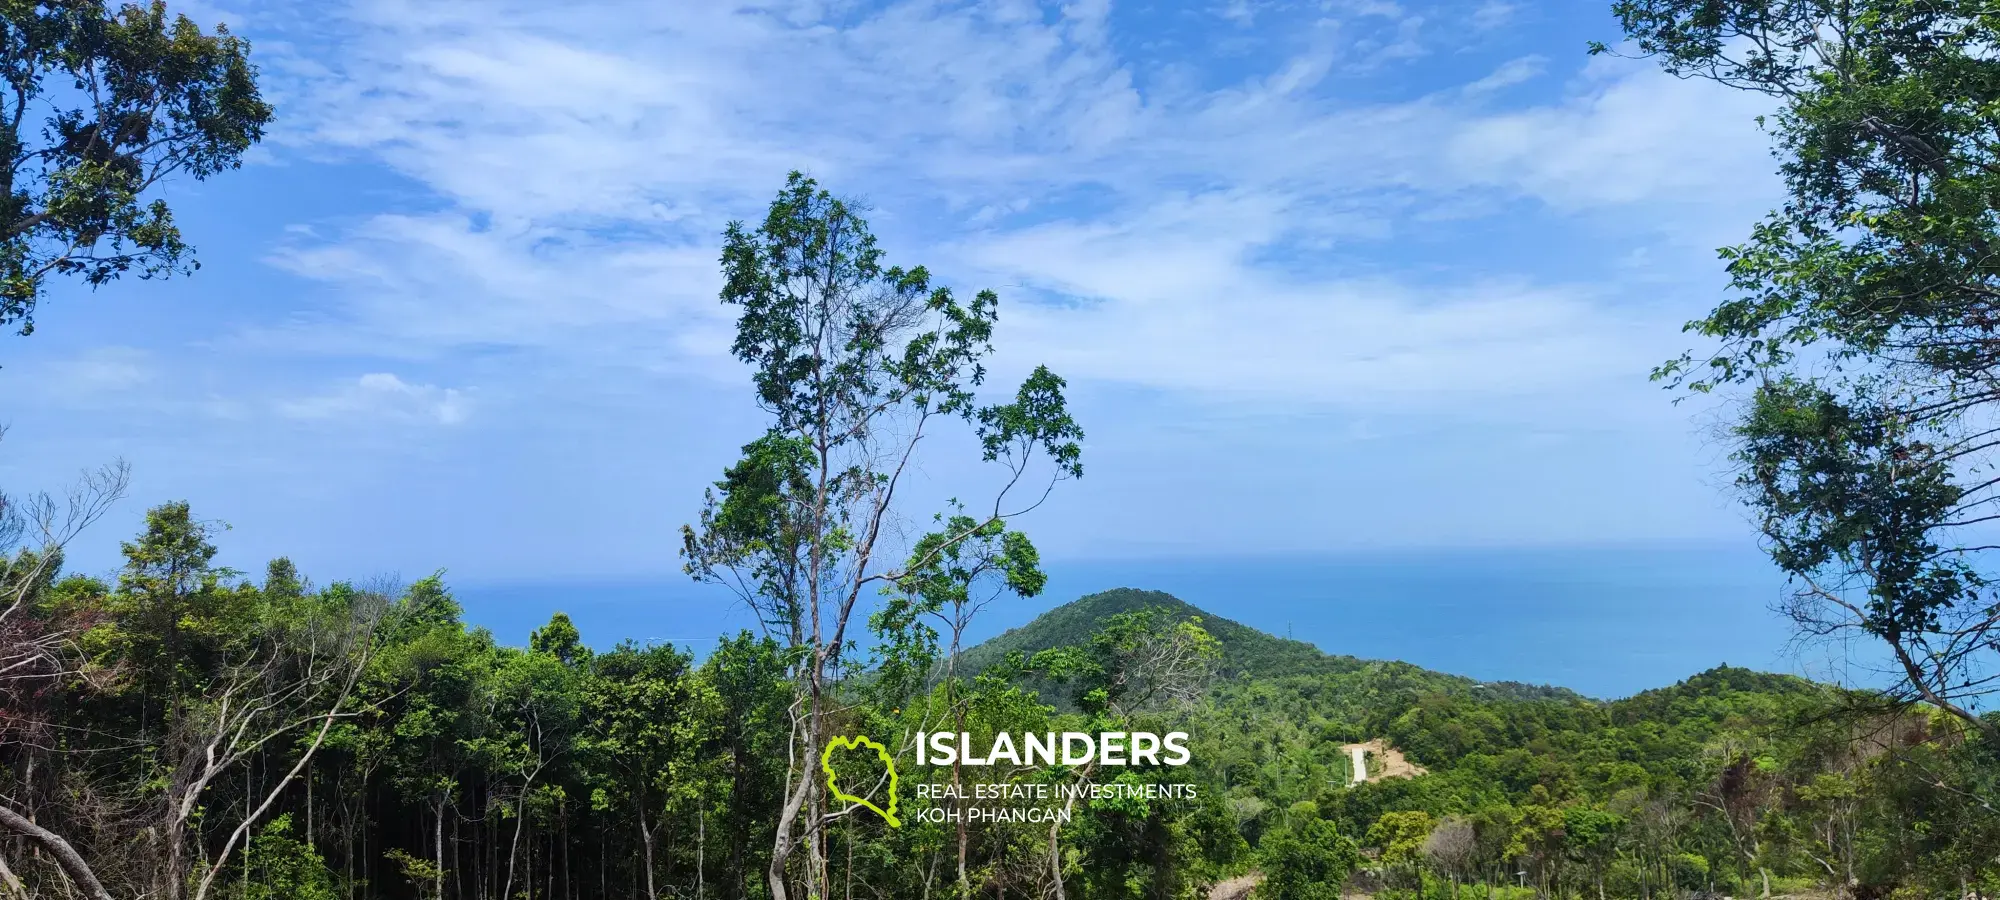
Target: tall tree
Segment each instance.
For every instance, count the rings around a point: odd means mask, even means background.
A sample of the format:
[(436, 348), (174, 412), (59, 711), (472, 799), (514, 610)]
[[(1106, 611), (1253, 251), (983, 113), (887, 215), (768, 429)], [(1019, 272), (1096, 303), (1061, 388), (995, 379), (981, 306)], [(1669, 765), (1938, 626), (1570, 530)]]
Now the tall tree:
[(1475, 826), (1470, 818), (1455, 815), (1444, 817), (1431, 832), (1423, 844), (1422, 853), (1426, 862), (1450, 880), (1452, 898), (1456, 900), (1460, 883), (1476, 874), (1477, 850)]
[(784, 648), (769, 638), (758, 639), (746, 630), (722, 639), (697, 674), (720, 702), (719, 745), (720, 763), (727, 785), (727, 795), (710, 800), (720, 811), (726, 835), (723, 892), (731, 900), (754, 896), (761, 877), (754, 865), (759, 856), (754, 844), (772, 844), (775, 827), (769, 811), (780, 806), (791, 787), (785, 767), (789, 757), (785, 746), (796, 736), (789, 714), (793, 698), (787, 677), (788, 663), (798, 652)]
[(1735, 294), (1688, 328), (1720, 343), (1699, 360), (1691, 354), (1662, 366), (1655, 375), (1700, 391), (1731, 384), (1751, 385), (1750, 403), (1736, 426), (1742, 488), (1759, 516), (1773, 559), (1801, 585), (1789, 610), (1807, 636), (1864, 635), (1887, 649), (1908, 698), (1932, 703), (1997, 738), (2000, 726), (1977, 715), (1979, 700), (2000, 686), (2000, 615), (1979, 552), (1993, 542), (1978, 533), (1999, 514), (2000, 483), (1990, 472), (2000, 440), (2000, 254), (2000, 137), (1993, 111), (2000, 100), (2000, 22), (1982, 0), (1621, 0), (1614, 7), (1630, 40), (1676, 75), (1701, 77), (1770, 96), (1778, 111), (1766, 120), (1789, 197), (1754, 228), (1746, 244), (1723, 249)]
[[(232, 857), (246, 849), (261, 822), (306, 769), (337, 721), (353, 713), (357, 682), (372, 652), (381, 598), (354, 591), (330, 591), (312, 596), (282, 591), (270, 597), (248, 584), (224, 583), (230, 573), (212, 566), (210, 531), (180, 502), (149, 511), (146, 534), (124, 546), (127, 562), (117, 590), (101, 600), (106, 615), (80, 639), (93, 674), (76, 685), (104, 707), (90, 724), (69, 727), (66, 742), (128, 748), (121, 765), (80, 770), (70, 791), (110, 796), (130, 814), (106, 820), (77, 815), (45, 818), (0, 804), (0, 830), (22, 835), (54, 858), (70, 884), (92, 898), (108, 897), (105, 871), (121, 873), (121, 893), (201, 900), (212, 893)], [(246, 784), (232, 802), (216, 803), (230, 773), (246, 772), (259, 762), (268, 770), (263, 785)], [(50, 824), (79, 825), (88, 840), (72, 842)]]
[(724, 234), (722, 301), (740, 310), (732, 353), (751, 368), (757, 403), (770, 424), (709, 494), (698, 525), (684, 528), (685, 568), (696, 578), (730, 586), (796, 654), (794, 676), (797, 699), (788, 794), (779, 811), (768, 880), (773, 900), (788, 900), (788, 873), (800, 848), (806, 850), (801, 873), (810, 897), (827, 896), (822, 827), (830, 814), (810, 757), (825, 741), (830, 676), (842, 662), (853, 612), (870, 584), (895, 585), (905, 572), (928, 565), (921, 556), (901, 568), (880, 541), (895, 521), (897, 495), (919, 449), (940, 425), (954, 421), (970, 428), (985, 458), (1005, 470), (991, 502), (969, 515), (971, 526), (934, 542), (935, 554), (953, 549), (992, 523), (1006, 521), (1038, 506), (1058, 480), (1081, 476), (1080, 429), (1067, 411), (1061, 378), (1040, 367), (1024, 381), (1012, 402), (980, 407), (974, 393), (983, 384), (999, 300), (991, 290), (963, 303), (924, 268), (885, 267), (874, 238), (855, 209), (794, 171), (756, 230), (732, 222)]
[(5, 0), (0, 6), (0, 74), (0, 163), (6, 187), (0, 194), (0, 322), (31, 334), (35, 309), (50, 275), (72, 275), (95, 287), (131, 272), (150, 279), (196, 266), (158, 186), (176, 174), (202, 179), (239, 165), (243, 153), (260, 139), (274, 111), (261, 97), (247, 43), (220, 26), (207, 33), (184, 15), (169, 16), (162, 0), (111, 7), (100, 0)]
[[(656, 854), (660, 836), (670, 814), (690, 809), (703, 816), (699, 806), (708, 773), (705, 766), (720, 718), (719, 699), (708, 684), (692, 677), (689, 658), (668, 646), (641, 647), (628, 642), (594, 659), (592, 677), (587, 681), (585, 734), (579, 743), (593, 761), (593, 805), (607, 811), (614, 808), (629, 809), (642, 851), (643, 883), (647, 900), (658, 898)], [(705, 823), (699, 820), (693, 829), (705, 844)], [(705, 853), (698, 853), (697, 873), (705, 873)]]

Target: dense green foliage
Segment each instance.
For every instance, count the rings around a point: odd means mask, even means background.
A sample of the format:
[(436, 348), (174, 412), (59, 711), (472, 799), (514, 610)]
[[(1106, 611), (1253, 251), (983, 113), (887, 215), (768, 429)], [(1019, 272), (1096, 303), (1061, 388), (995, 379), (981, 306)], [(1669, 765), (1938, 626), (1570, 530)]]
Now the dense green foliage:
[(2000, 60), (1992, 52), (2000, 32), (1992, 4), (1978, 0), (1796, 0), (1622, 0), (1614, 6), (1629, 37), (1670, 71), (1770, 95), (1778, 110), (1766, 119), (1788, 196), (1740, 245), (1722, 250), (1734, 290), (1705, 317), (1687, 326), (1718, 344), (1699, 359), (1692, 353), (1661, 367), (1658, 376), (1700, 392), (1742, 385), (1749, 396), (1734, 427), (1739, 486), (1762, 526), (1772, 557), (1799, 587), (1788, 610), (1809, 637), (1852, 636), (1879, 644), (1894, 659), (1904, 699), (1946, 710), (1973, 728), (1990, 728), (1979, 714), (1981, 700), (1999, 688), (2000, 632), (1985, 554), (2000, 483), (1992, 479), (2000, 318), (2000, 131)]
[(1273, 837), (1268, 843), (1265, 855), (1268, 867), (1265, 895), (1271, 900), (1339, 900), (1347, 880), (1362, 863), (1362, 853), (1353, 840), (1340, 832), (1331, 822), (1316, 817), (1302, 821), (1299, 827)]
[[(967, 828), (965, 889), (974, 894), (1181, 900), (1232, 874), (1262, 869), (1268, 897), (1334, 897), (1349, 869), (1386, 892), (1436, 891), (1523, 881), (1551, 896), (1657, 897), (1692, 888), (1744, 893), (1815, 886), (1927, 896), (1965, 883), (2000, 888), (2000, 820), (1984, 805), (2000, 786), (2000, 760), (1947, 716), (1877, 710), (1802, 679), (1725, 668), (1608, 704), (1567, 695), (1496, 696), (1457, 676), (1340, 657), (1263, 677), (1226, 664), (1232, 647), (1293, 646), (1174, 601), (1147, 608), (1129, 592), (1083, 599), (1050, 614), (1078, 638), (1028, 653), (1019, 637), (968, 654), (998, 660), (976, 677), (931, 665), (913, 682), (844, 677), (828, 684), (830, 729), (888, 739), (903, 781), (898, 829), (869, 814), (839, 816), (824, 832), (829, 881), (842, 895), (926, 897), (955, 891), (957, 831), (923, 813), (956, 800), (918, 797), (917, 783), (1194, 783), (1195, 799), (1077, 799), (1068, 823), (978, 822)], [(390, 592), (343, 584), (312, 587), (280, 559), (256, 583), (213, 567), (212, 535), (182, 504), (155, 509), (116, 584), (82, 577), (42, 578), (16, 626), (73, 634), (76, 663), (6, 684), (5, 805), (75, 849), (112, 896), (375, 898), (765, 897), (776, 812), (784, 800), (795, 696), (785, 647), (747, 633), (725, 639), (702, 661), (672, 647), (625, 644), (594, 651), (561, 613), (516, 649), (467, 624), (436, 577)], [(1188, 767), (964, 769), (916, 764), (909, 738), (955, 711), (978, 743), (997, 732), (1183, 730), (1193, 735)], [(29, 898), (68, 896), (52, 846), (21, 832), (0, 842), (0, 858)], [(1429, 773), (1348, 786), (1342, 744), (1384, 738)], [(845, 784), (872, 784), (878, 763), (857, 755), (837, 760)], [(897, 647), (895, 630), (878, 630), (875, 662)]]
[[(1179, 620), (1203, 614), (1177, 598), (1161, 592), (1117, 588), (1088, 596), (1040, 615), (1030, 623), (983, 642), (965, 653), (962, 664), (971, 671), (982, 671), (1016, 651), (1031, 654), (1048, 649), (1082, 643), (1094, 633), (1100, 622), (1120, 613), (1160, 608)], [(1349, 668), (1363, 664), (1358, 659), (1327, 655), (1307, 643), (1277, 638), (1227, 620), (1208, 619), (1204, 627), (1219, 642), (1226, 672), (1268, 676)]]
[(169, 206), (156, 190), (163, 180), (179, 173), (200, 179), (237, 166), (244, 152), (259, 140), (274, 113), (260, 95), (247, 43), (220, 26), (206, 34), (187, 16), (170, 16), (161, 0), (110, 6), (100, 0), (4, 0), (0, 5), (0, 73), (7, 87), (0, 95), (0, 166), (4, 166), (6, 191), (0, 193), (0, 325), (17, 325), (21, 334), (32, 332), (34, 311), (50, 275), (72, 275), (94, 287), (130, 272), (149, 279), (193, 266)]

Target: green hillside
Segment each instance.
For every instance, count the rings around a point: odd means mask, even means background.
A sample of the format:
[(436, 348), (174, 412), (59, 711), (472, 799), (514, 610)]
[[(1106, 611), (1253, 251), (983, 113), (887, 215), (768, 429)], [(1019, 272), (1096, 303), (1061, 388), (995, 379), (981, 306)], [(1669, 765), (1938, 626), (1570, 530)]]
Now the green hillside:
[(1167, 593), (1133, 588), (1120, 588), (1089, 595), (1047, 611), (1023, 627), (1015, 628), (966, 650), (961, 663), (971, 672), (983, 671), (1017, 650), (1027, 654), (1051, 648), (1085, 643), (1101, 622), (1114, 615), (1146, 609), (1167, 609), (1174, 621), (1198, 617), (1204, 629), (1216, 638), (1224, 651), (1219, 674), (1230, 679), (1267, 679), (1297, 676), (1338, 675), (1375, 670), (1425, 681), (1427, 689), (1452, 692), (1478, 690), (1493, 698), (1580, 701), (1584, 697), (1566, 688), (1506, 682), (1479, 683), (1472, 679), (1432, 671), (1405, 663), (1372, 661), (1348, 655), (1330, 654), (1306, 642), (1279, 637), (1205, 611)]
[[(1173, 820), (1163, 833), (1186, 828), (1189, 857), (1209, 854), (1218, 874), (1249, 866), (1282, 867), (1306, 834), (1316, 847), (1351, 839), (1371, 856), (1378, 885), (1400, 900), (1427, 896), (1422, 875), (1518, 886), (1524, 878), (1544, 898), (1661, 898), (1708, 890), (1746, 896), (1808, 893), (1826, 887), (1826, 865), (1852, 865), (1862, 885), (1971, 882), (1990, 866), (2000, 824), (1972, 799), (1999, 783), (1987, 750), (1965, 744), (1963, 731), (1938, 730), (1922, 710), (1896, 712), (1873, 698), (1790, 676), (1723, 666), (1618, 701), (1597, 701), (1561, 688), (1476, 681), (1402, 662), (1359, 659), (1273, 636), (1156, 591), (1120, 589), (1078, 598), (968, 651), (968, 669), (985, 669), (1013, 652), (1088, 645), (1109, 617), (1154, 607), (1175, 620), (1197, 617), (1220, 645), (1221, 665), (1197, 704), (1163, 716), (1191, 736), (1194, 763), (1166, 778), (1197, 781), (1222, 808)], [(1064, 716), (1079, 716), (1064, 687), (1018, 681)], [(1387, 777), (1353, 785), (1351, 752), (1359, 744)], [(1213, 828), (1219, 821), (1248, 845), (1251, 854), (1234, 856)], [(993, 694), (984, 701), (994, 710), (1017, 709)], [(1884, 822), (1863, 839), (1861, 822)]]
[(1102, 621), (1116, 614), (1154, 608), (1167, 609), (1175, 621), (1199, 617), (1204, 628), (1223, 646), (1225, 675), (1271, 676), (1353, 670), (1365, 664), (1355, 657), (1327, 655), (1308, 643), (1276, 637), (1199, 609), (1167, 593), (1130, 588), (1120, 588), (1088, 595), (1045, 612), (1025, 626), (1009, 630), (966, 651), (962, 662), (973, 671), (984, 670), (1015, 650), (1027, 653), (1086, 642)]

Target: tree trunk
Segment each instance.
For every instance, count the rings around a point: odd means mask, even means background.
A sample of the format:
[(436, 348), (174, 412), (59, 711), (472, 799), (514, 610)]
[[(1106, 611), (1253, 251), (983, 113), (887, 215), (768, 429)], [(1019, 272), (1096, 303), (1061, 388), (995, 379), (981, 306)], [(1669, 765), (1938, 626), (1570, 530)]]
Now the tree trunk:
[(434, 818), (435, 869), (433, 890), (436, 900), (444, 900), (444, 876), (445, 868), (443, 830), (443, 825), (447, 801), (444, 797), (440, 797)]
[(786, 861), (795, 848), (794, 837), (791, 832), (809, 787), (810, 771), (801, 774), (799, 782), (794, 785), (777, 821), (772, 855), (767, 872), (767, 880), (772, 900), (789, 900), (785, 881)]
[[(965, 748), (961, 747), (960, 753), (954, 756), (952, 774), (954, 805), (959, 814), (956, 828), (957, 900), (968, 900), (971, 892), (967, 871), (969, 836), (965, 802), (962, 785), (962, 764)], [(955, 608), (953, 622), (953, 636), (945, 674), (947, 701), (951, 706), (957, 730), (961, 735), (966, 732), (966, 711), (957, 697), (955, 671), (962, 638), (964, 615)]]
[[(244, 799), (244, 822), (249, 823), (254, 815), (252, 804), (255, 793), (254, 780), (257, 759), (254, 757), (245, 763), (245, 779), (246, 791)], [(252, 875), (251, 855), (246, 852), (244, 856), (242, 889), (245, 896), (249, 893)], [(223, 864), (219, 859), (216, 864), (218, 868)]]
[(32, 900), (23, 884), (8, 865), (4, 853), (0, 853), (0, 884), (4, 884), (12, 896), (18, 900)]
[(13, 809), (0, 804), (0, 826), (23, 834), (52, 856), (64, 873), (90, 900), (114, 900), (111, 894), (104, 888), (91, 868), (70, 844), (60, 836), (34, 823)]
[(165, 900), (180, 900), (184, 891), (184, 881), (181, 875), (185, 862), (185, 837), (181, 832), (180, 822), (174, 819), (174, 814), (170, 809), (169, 820), (162, 826), (162, 839), (164, 843), (163, 867), (158, 877), (157, 896)]
[[(1048, 834), (1048, 850), (1054, 900), (1066, 900), (1066, 894), (1063, 882), (1059, 838), (1059, 830), (1063, 815), (1052, 817)], [(1097, 763), (1093, 762), (1086, 765), (1078, 778), (1077, 788), (1085, 784), (1094, 772)], [(1066, 815), (1074, 806), (1080, 791), (1070, 795), (1066, 800), (1063, 809)]]
[[(794, 760), (797, 770), (796, 780), (776, 822), (772, 857), (767, 872), (768, 885), (771, 893), (770, 900), (790, 900), (785, 879), (786, 865), (791, 854), (797, 849), (799, 842), (793, 831), (814, 784), (814, 771), (811, 766)], [(808, 693), (808, 723), (800, 748), (794, 751), (803, 753), (810, 757), (812, 744), (817, 736), (818, 694), (816, 680), (809, 674), (809, 680), (815, 680)]]
[(532, 776), (523, 786), (521, 795), (516, 800), (516, 824), (510, 844), (507, 869), (507, 877), (503, 887), (502, 900), (512, 900), (512, 887), (515, 877), (520, 840), (525, 823), (525, 801), (533, 781)]
[(1052, 821), (1048, 834), (1048, 847), (1049, 873), (1052, 880), (1051, 885), (1055, 900), (1066, 900), (1063, 882), (1059, 838), (1059, 826)]
[(657, 900), (657, 892), (655, 883), (654, 842), (654, 834), (648, 823), (643, 807), (639, 815), (639, 823), (644, 853), (645, 879), (646, 897), (650, 900)]

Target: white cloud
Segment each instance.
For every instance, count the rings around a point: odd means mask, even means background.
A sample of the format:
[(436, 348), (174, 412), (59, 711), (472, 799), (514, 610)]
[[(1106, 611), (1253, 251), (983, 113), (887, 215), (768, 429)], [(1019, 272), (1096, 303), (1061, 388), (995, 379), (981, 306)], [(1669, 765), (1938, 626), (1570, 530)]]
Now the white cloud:
[(1508, 61), (1488, 75), (1467, 85), (1464, 89), (1467, 94), (1484, 94), (1526, 82), (1542, 74), (1548, 62), (1546, 58), (1539, 55), (1530, 55)]
[[(153, 349), (74, 368), (74, 382), (115, 391), (23, 402), (7, 464), (61, 473), (76, 459), (133, 458), (153, 480), (144, 495), (193, 497), (284, 553), (312, 547), (362, 571), (382, 564), (518, 571), (524, 539), (582, 567), (655, 567), (673, 517), (759, 425), (728, 347), (732, 312), (718, 303), (717, 234), (728, 218), (756, 220), (791, 167), (866, 200), (892, 262), (925, 263), (958, 288), (994, 286), (1005, 298), (993, 387), (1040, 361), (1067, 375), (1091, 441), (1092, 474), (1056, 513), (1067, 553), (1090, 553), (1112, 541), (1205, 541), (1208, 553), (1481, 535), (1634, 537), (1686, 530), (1712, 502), (1675, 438), (1688, 425), (1643, 374), (1672, 352), (1716, 279), (1707, 236), (1770, 197), (1769, 163), (1742, 97), (1629, 62), (1588, 67), (1539, 28), (1500, 29), (1513, 10), (1477, 0), (1258, 0), (1244, 28), (1205, 14), (1220, 7), (1038, 0), (705, 3), (338, 0), (246, 3), (234, 29), (251, 37), (282, 117), (246, 178), (300, 217), (261, 250), (273, 273), (204, 238), (212, 267), (185, 290), (223, 294), (136, 338), (95, 320), (95, 335)], [(247, 222), (234, 237), (263, 241), (269, 210), (243, 215), (244, 192), (202, 190), (190, 215)], [(466, 514), (492, 498), (583, 527), (501, 534), (521, 517)], [(374, 531), (383, 501), (445, 513)], [(960, 474), (944, 454), (927, 473), (941, 492)], [(9, 363), (35, 394), (56, 378)]]
[[(331, 321), (259, 336), (333, 350), (431, 358), (465, 346), (528, 346), (596, 363), (718, 371), (730, 318), (716, 302), (715, 236), (725, 218), (754, 218), (789, 167), (870, 199), (894, 259), (1089, 302), (1010, 309), (1009, 339), (1022, 355), (1064, 360), (1081, 376), (1175, 390), (1235, 391), (1340, 403), (1370, 403), (1388, 393), (1468, 399), (1499, 392), (1586, 390), (1605, 371), (1649, 366), (1653, 349), (1632, 350), (1632, 323), (1607, 311), (1608, 291), (1573, 284), (1562, 247), (1550, 247), (1543, 278), (1440, 280), (1380, 238), (1484, 214), (1524, 197), (1555, 216), (1608, 215), (1637, 240), (1741, 217), (1769, 180), (1751, 99), (1633, 65), (1594, 64), (1565, 94), (1539, 106), (1490, 111), (1493, 90), (1533, 79), (1547, 61), (1526, 55), (1458, 88), (1374, 103), (1342, 101), (1341, 68), (1412, 51), (1425, 16), (1391, 3), (1348, 4), (1341, 13), (1387, 20), (1374, 45), (1335, 42), (1336, 27), (1265, 71), (1218, 88), (1137, 76), (1147, 64), (1114, 51), (1107, 2), (1072, 2), (1050, 16), (1030, 0), (963, 6), (900, 2), (871, 12), (800, 4), (604, 4), (576, 10), (497, 0), (423, 7), (367, 2), (348, 8), (332, 46), (286, 58), (289, 120), (276, 139), (294, 152), (358, 154), (385, 163), (434, 192), (442, 208), (298, 234), (272, 258), (289, 270), (335, 286), (346, 301)], [(1360, 276), (1292, 271), (1270, 258), (1285, 246), (1381, 253), (1385, 263)], [(1488, 2), (1471, 15), (1479, 27), (1499, 25), (1511, 8)]]
[(335, 420), (344, 422), (374, 420), (410, 421), (450, 425), (463, 424), (470, 410), (468, 399), (461, 390), (430, 385), (413, 385), (390, 373), (368, 373), (330, 392), (305, 398), (277, 402), (277, 413), (289, 418), (305, 420)]
[(1256, 6), (1249, 0), (1228, 0), (1215, 10), (1218, 16), (1239, 26), (1247, 27), (1254, 24), (1257, 12)]
[[(846, 28), (790, 26), (772, 12), (783, 4), (607, 4), (580, 11), (501, 2), (432, 7), (427, 18), (410, 19), (404, 7), (358, 7), (353, 31), (329, 58), (295, 66), (293, 117), (277, 138), (293, 145), (349, 148), (374, 154), (468, 209), (544, 224), (638, 223), (739, 213), (741, 196), (767, 192), (789, 167), (835, 172), (874, 167), (953, 166), (968, 148), (999, 156), (1022, 144), (1074, 145), (1106, 140), (1132, 105), (1132, 91), (1101, 45), (1106, 2), (1068, 3), (1058, 21), (1046, 24), (1032, 3), (1009, 2), (953, 11), (905, 4)], [(911, 159), (904, 153), (911, 143), (931, 143), (933, 152)]]
[(1083, 305), (1015, 307), (1005, 325), (1013, 358), (1032, 357), (1075, 377), (1210, 395), (1259, 396), (1286, 403), (1334, 401), (1352, 407), (1434, 407), (1439, 403), (1575, 391), (1576, 385), (1629, 375), (1633, 358), (1665, 354), (1656, 343), (1635, 337), (1635, 323), (1605, 311), (1592, 291), (1498, 281), (1424, 290), (1386, 278), (1294, 278), (1258, 270), (1250, 253), (1285, 227), (1293, 211), (1275, 196), (1192, 197), (1138, 210), (1124, 221), (1086, 226), (1058, 224), (991, 236), (958, 248), (964, 259), (982, 269), (1041, 291), (1088, 299)]
[(145, 386), (155, 378), (155, 372), (150, 353), (136, 347), (106, 346), (89, 349), (74, 357), (46, 364), (48, 372), (47, 385), (54, 395), (74, 399), (126, 393)]
[(1519, 192), (1562, 210), (1675, 202), (1702, 205), (1724, 200), (1732, 217), (1747, 225), (1743, 204), (1765, 205), (1771, 197), (1775, 166), (1766, 152), (1767, 140), (1757, 129), (1753, 118), (1770, 110), (1769, 101), (1759, 95), (1722, 89), (1704, 82), (1669, 78), (1651, 70), (1646, 63), (1600, 58), (1587, 67), (1579, 92), (1563, 103), (1488, 116), (1468, 123), (1453, 136), (1444, 155), (1467, 180)]
[(1486, 30), (1500, 27), (1512, 21), (1518, 9), (1516, 5), (1498, 0), (1484, 0), (1474, 11), (1470, 19), (1475, 28)]
[(723, 319), (716, 295), (715, 248), (668, 241), (620, 241), (570, 229), (482, 227), (462, 214), (447, 213), (429, 216), (380, 215), (333, 242), (302, 242), (279, 248), (270, 261), (299, 275), (340, 285), (350, 295), (350, 312), (361, 325), (357, 331), (326, 333), (316, 322), (260, 337), (313, 342), (329, 350), (422, 354), (428, 350), (475, 345), (534, 345), (609, 328), (638, 328), (661, 336), (679, 352), (696, 352), (670, 335), (710, 333)]

